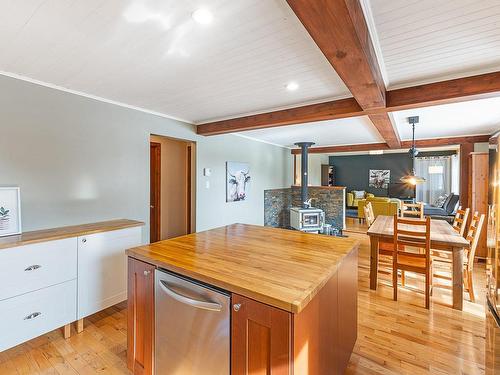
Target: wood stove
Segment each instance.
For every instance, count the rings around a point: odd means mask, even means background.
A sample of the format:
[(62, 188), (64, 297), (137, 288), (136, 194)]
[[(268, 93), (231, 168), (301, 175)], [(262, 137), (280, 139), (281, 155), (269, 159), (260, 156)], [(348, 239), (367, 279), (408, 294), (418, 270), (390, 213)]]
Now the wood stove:
[(323, 210), (315, 208), (310, 208), (292, 207), (290, 210), (290, 223), (291, 227), (297, 230), (313, 233), (317, 233), (322, 232), (325, 221), (325, 215)]
[(325, 223), (325, 216), (324, 211), (318, 208), (311, 207), (311, 201), (308, 197), (308, 148), (315, 143), (309, 142), (294, 143), (301, 148), (301, 195), (302, 207), (292, 207), (290, 210), (290, 226), (295, 229), (298, 230), (311, 233), (320, 233), (323, 231), (323, 227)]

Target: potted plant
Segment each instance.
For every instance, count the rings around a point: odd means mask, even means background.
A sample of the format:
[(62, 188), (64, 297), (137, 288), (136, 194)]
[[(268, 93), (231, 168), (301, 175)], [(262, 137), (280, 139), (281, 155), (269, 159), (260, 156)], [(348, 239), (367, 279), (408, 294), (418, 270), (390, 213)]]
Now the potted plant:
[(9, 226), (10, 217), (9, 213), (11, 211), (4, 208), (4, 207), (0, 207), (0, 230), (6, 230)]

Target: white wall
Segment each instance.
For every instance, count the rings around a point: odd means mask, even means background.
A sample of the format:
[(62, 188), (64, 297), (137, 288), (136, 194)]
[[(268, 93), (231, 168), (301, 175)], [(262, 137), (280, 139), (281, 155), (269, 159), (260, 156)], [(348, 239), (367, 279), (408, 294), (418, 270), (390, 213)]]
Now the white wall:
[[(234, 222), (263, 223), (263, 189), (288, 186), (291, 176), (289, 150), (231, 135), (204, 138), (196, 135), (193, 126), (184, 123), (105, 103), (7, 77), (0, 77), (0, 185), (17, 185), (21, 187), (23, 227), (24, 231), (119, 218), (129, 218), (149, 222), (149, 134), (156, 134), (196, 141), (198, 176), (204, 166), (210, 166), (214, 171), (211, 189), (205, 190), (201, 176), (197, 187), (197, 229), (205, 229)], [(225, 189), (224, 164), (226, 160), (249, 161), (253, 170), (251, 198), (248, 202), (225, 203)], [(145, 241), (149, 236), (149, 228), (145, 229)]]
[[(227, 135), (207, 138), (198, 149), (198, 177), (197, 198), (198, 216), (197, 229), (202, 230), (228, 223), (238, 222), (264, 225), (264, 190), (280, 187), (289, 187), (292, 176), (290, 150), (235, 136)], [(225, 161), (249, 162), (251, 177), (247, 200), (236, 202), (226, 203)], [(211, 169), (211, 177), (204, 177), (202, 169), (206, 167)], [(210, 186), (209, 190), (205, 187), (208, 180)], [(219, 210), (222, 206), (225, 210)]]
[[(325, 154), (318, 154), (310, 153), (308, 163), (308, 186), (321, 186), (321, 165), (324, 164), (329, 165), (329, 156)], [(297, 171), (299, 178), (297, 184), (300, 184), (301, 157), (302, 155), (297, 155)]]

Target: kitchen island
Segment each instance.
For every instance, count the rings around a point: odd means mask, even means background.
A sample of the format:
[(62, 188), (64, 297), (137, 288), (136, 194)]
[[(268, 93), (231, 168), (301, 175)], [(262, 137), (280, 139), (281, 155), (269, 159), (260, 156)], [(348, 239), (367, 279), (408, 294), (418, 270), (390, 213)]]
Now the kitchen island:
[[(231, 307), (227, 357), (233, 375), (253, 373), (264, 374), (342, 374), (347, 365), (357, 336), (357, 259), (358, 241), (348, 238), (340, 238), (251, 225), (235, 224), (228, 226), (172, 239), (128, 250), (128, 366), (136, 374), (154, 374), (155, 334), (155, 275), (164, 270), (227, 292)], [(156, 374), (162, 374), (162, 369), (158, 368)]]

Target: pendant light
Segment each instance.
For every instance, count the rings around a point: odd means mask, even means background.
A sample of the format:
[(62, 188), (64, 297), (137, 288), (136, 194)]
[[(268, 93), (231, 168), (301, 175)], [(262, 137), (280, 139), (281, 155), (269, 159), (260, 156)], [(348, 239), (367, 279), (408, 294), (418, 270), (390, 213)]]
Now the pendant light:
[(409, 184), (414, 185), (425, 182), (425, 178), (416, 175), (415, 170), (415, 158), (419, 152), (416, 148), (415, 141), (415, 124), (419, 122), (419, 116), (413, 116), (408, 118), (408, 122), (412, 125), (412, 147), (408, 150), (409, 154), (412, 159), (412, 169), (411, 173), (400, 178), (400, 181)]

